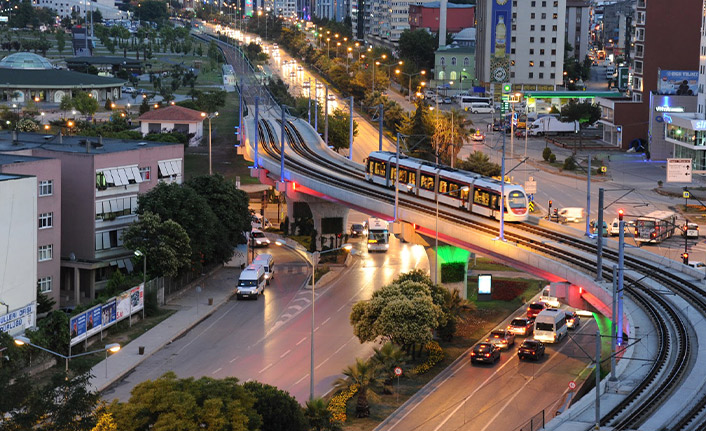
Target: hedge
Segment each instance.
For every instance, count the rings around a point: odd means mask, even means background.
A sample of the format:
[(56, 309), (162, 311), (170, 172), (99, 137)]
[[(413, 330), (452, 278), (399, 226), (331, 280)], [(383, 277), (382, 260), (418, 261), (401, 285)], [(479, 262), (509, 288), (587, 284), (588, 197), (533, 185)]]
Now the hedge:
[(462, 262), (453, 262), (449, 263), (441, 263), (441, 283), (447, 283), (460, 282), (464, 280), (465, 273), (467, 270), (467, 264)]
[(352, 385), (346, 390), (340, 392), (331, 399), (327, 408), (331, 414), (331, 421), (344, 423), (347, 418), (346, 412), (347, 408), (347, 402), (355, 395), (358, 390), (358, 385)]
[(424, 347), (428, 354), (427, 360), (422, 364), (418, 366), (413, 369), (413, 373), (419, 375), (426, 373), (444, 358), (444, 353), (442, 349), (439, 344), (435, 341), (429, 341)]

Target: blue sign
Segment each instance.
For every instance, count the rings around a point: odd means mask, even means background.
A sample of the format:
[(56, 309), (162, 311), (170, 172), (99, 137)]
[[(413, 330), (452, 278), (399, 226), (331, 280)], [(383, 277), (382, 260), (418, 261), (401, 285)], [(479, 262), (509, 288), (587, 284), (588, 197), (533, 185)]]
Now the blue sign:
[(70, 319), (70, 336), (71, 340), (70, 344), (73, 346), (86, 338), (87, 313), (84, 312), (80, 314), (75, 316)]
[(688, 95), (697, 95), (698, 91), (698, 71), (685, 71), (659, 70), (659, 78), (658, 93), (661, 94)]

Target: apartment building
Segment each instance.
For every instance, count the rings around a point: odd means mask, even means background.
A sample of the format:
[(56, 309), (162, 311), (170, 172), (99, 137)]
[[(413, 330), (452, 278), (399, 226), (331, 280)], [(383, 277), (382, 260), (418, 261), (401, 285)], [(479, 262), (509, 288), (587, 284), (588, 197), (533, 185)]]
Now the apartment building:
[(34, 326), (36, 321), (37, 273), (37, 177), (0, 173), (0, 227), (0, 262), (0, 281), (0, 331), (14, 335)]
[[(408, 17), (409, 27), (411, 30), (426, 29), (432, 33), (438, 33), (440, 22), (440, 1), (434, 1), (432, 2), (423, 2), (409, 3), (408, 10)], [(457, 33), (466, 28), (473, 28), (475, 21), (474, 13), (475, 9), (474, 5), (447, 3), (447, 18), (446, 27), (448, 33)]]
[(499, 98), (500, 86), (503, 82), (511, 82), (517, 91), (550, 91), (563, 84), (564, 48), (566, 16), (566, 0), (478, 0), (476, 7), (477, 30), (476, 59), (476, 72), (478, 80), (487, 87)]
[[(61, 208), (59, 216), (64, 215), (61, 225), (60, 255), (54, 251), (53, 258), (61, 258), (60, 269), (60, 301), (62, 305), (73, 305), (91, 301), (99, 290), (105, 287), (112, 273), (117, 269), (132, 271), (132, 252), (123, 247), (122, 234), (129, 224), (136, 220), (137, 198), (139, 194), (146, 193), (161, 181), (181, 183), (183, 174), (183, 144), (174, 144), (79, 137), (54, 137), (47, 139), (43, 134), (21, 134), (14, 142), (9, 133), (0, 133), (0, 152), (11, 155), (19, 154), (57, 160), (60, 164)], [(53, 223), (54, 215), (44, 218), (40, 216), (39, 223)]]
[(14, 152), (10, 154), (0, 154), (0, 174), (12, 174), (36, 177), (37, 186), (36, 195), (36, 213), (33, 218), (36, 222), (35, 229), (35, 234), (37, 245), (35, 258), (37, 278), (32, 285), (54, 300), (58, 306), (60, 301), (59, 294), (59, 288), (61, 257), (61, 230), (62, 224), (61, 201), (61, 163), (58, 159), (27, 156)]
[(565, 34), (565, 39), (573, 48), (572, 55), (580, 61), (584, 59), (588, 53), (590, 33), (590, 2), (585, 0), (567, 0), (566, 7)]
[(348, 2), (347, 0), (317, 0), (315, 4), (315, 15), (319, 18), (323, 18), (339, 22), (343, 21), (349, 9)]

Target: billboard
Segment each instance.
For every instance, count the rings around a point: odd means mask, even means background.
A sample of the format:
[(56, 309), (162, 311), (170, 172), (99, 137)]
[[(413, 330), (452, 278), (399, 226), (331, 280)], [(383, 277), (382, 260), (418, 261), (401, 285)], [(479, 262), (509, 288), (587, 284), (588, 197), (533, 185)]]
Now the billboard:
[(89, 337), (96, 333), (100, 332), (102, 327), (102, 315), (101, 310), (102, 306), (99, 305), (86, 311), (86, 337)]
[(130, 307), (131, 305), (130, 312), (131, 314), (141, 310), (144, 308), (144, 283), (134, 287), (130, 291)]
[(82, 341), (87, 337), (86, 333), (87, 315), (86, 311), (79, 314), (70, 318), (70, 345), (72, 346)]
[(491, 295), (492, 291), (492, 275), (488, 274), (484, 274), (482, 275), (478, 275), (478, 293), (481, 295)]
[(512, 2), (509, 0), (493, 0), (490, 23), (491, 43), (490, 50), (491, 54), (490, 67), (491, 81), (496, 82), (505, 82), (509, 77), (509, 56), (511, 45)]
[(102, 330), (112, 325), (116, 322), (116, 300), (117, 299), (113, 298), (106, 303), (107, 304), (102, 305), (101, 310), (101, 315)]
[(126, 318), (130, 315), (130, 290), (123, 292), (116, 297), (116, 322)]
[(660, 70), (659, 74), (658, 93), (665, 95), (671, 94), (680, 95), (697, 95), (698, 91), (698, 71), (684, 71)]
[[(109, 300), (104, 304), (99, 305), (70, 318), (69, 326), (70, 332), (71, 346), (80, 342), (138, 311), (144, 309), (144, 284), (141, 284), (121, 293), (116, 297)], [(0, 329), (2, 326), (2, 319), (0, 316)]]

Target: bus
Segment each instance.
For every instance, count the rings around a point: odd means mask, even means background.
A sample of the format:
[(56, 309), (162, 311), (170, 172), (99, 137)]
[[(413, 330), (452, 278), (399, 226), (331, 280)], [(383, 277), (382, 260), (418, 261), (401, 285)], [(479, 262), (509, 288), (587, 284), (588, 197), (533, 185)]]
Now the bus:
[(491, 97), (475, 96), (461, 96), (460, 101), (461, 108), (466, 111), (470, 109), (472, 104), (482, 104), (490, 106), (488, 107), (493, 107), (493, 103)]
[(636, 219), (635, 226), (635, 230), (634, 234), (636, 242), (659, 243), (673, 236), (676, 226), (676, 221), (677, 217), (676, 213), (669, 211), (655, 211)]
[(368, 251), (377, 251), (386, 252), (389, 248), (389, 225), (387, 221), (377, 218), (370, 218), (368, 221), (368, 232), (367, 245)]

